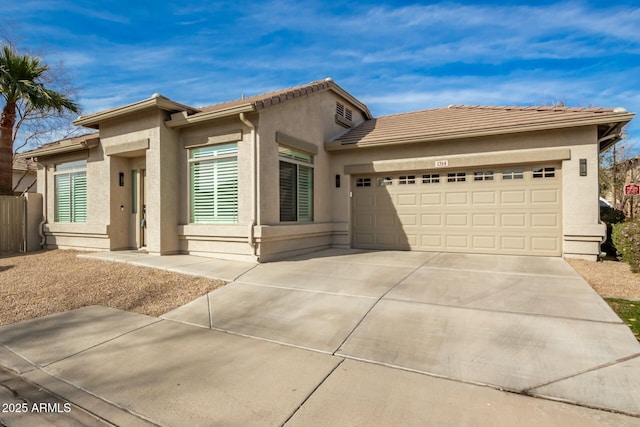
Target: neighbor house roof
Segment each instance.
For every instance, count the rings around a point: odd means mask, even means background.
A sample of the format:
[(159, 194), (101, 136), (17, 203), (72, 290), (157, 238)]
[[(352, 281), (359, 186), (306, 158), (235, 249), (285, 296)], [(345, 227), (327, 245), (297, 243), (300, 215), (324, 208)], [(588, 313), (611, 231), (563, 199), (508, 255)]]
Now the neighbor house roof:
[(12, 169), (15, 171), (37, 171), (37, 164), (28, 160), (24, 158), (15, 157), (17, 158), (14, 158), (13, 165)]
[(15, 159), (30, 159), (50, 155), (58, 154), (92, 148), (98, 145), (99, 141), (99, 133), (97, 132), (92, 133), (65, 139), (45, 144), (38, 148), (17, 154)]
[(225, 117), (245, 112), (257, 111), (272, 106), (297, 98), (303, 97), (315, 93), (330, 90), (336, 93), (362, 111), (365, 118), (371, 118), (372, 115), (367, 106), (347, 92), (338, 85), (331, 79), (327, 79), (316, 81), (303, 85), (279, 90), (271, 92), (230, 101), (199, 108), (199, 112), (192, 114), (174, 114), (171, 120), (165, 123), (169, 127), (178, 127), (201, 122), (221, 117)]
[(502, 107), (453, 105), (448, 107), (378, 117), (364, 122), (325, 144), (328, 151), (356, 147), (431, 141), (484, 136), (591, 125), (602, 125), (602, 133), (599, 138), (607, 138), (609, 145), (619, 139), (621, 127), (632, 119), (634, 115), (621, 108), (612, 109), (594, 108), (548, 107)]

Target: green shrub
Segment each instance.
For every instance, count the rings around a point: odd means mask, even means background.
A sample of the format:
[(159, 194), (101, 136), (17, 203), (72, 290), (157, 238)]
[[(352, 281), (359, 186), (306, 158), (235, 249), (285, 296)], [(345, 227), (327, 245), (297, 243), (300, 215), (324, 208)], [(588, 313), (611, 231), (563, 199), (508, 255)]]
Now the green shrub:
[(615, 224), (623, 222), (625, 219), (625, 215), (623, 211), (611, 207), (605, 206), (600, 206), (600, 217), (601, 221), (610, 224)]
[(613, 234), (612, 232), (613, 242), (617, 251), (625, 262), (629, 264), (631, 271), (635, 273), (640, 272), (640, 221), (631, 221), (613, 225)]
[(616, 256), (616, 249), (612, 241), (612, 229), (613, 224), (621, 223), (625, 220), (625, 216), (624, 212), (611, 207), (605, 206), (600, 206), (600, 220), (606, 224), (607, 232), (607, 237), (605, 241), (601, 246), (601, 250), (612, 256)]

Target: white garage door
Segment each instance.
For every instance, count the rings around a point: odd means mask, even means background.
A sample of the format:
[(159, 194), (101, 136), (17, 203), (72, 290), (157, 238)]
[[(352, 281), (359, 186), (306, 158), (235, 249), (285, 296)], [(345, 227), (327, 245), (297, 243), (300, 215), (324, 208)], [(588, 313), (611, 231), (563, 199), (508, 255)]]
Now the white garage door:
[(358, 175), (353, 177), (352, 247), (371, 249), (405, 249), (431, 251), (541, 255), (548, 256), (561, 256), (561, 174), (560, 164), (530, 166), (486, 167), (481, 169), (388, 173), (380, 175)]

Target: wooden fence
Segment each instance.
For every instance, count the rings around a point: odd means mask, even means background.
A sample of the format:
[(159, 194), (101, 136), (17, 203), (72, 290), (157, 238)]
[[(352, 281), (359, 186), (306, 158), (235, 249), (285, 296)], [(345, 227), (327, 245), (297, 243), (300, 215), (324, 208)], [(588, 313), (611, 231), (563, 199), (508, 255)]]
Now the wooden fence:
[(0, 196), (0, 253), (15, 253), (25, 251), (25, 198), (21, 196)]

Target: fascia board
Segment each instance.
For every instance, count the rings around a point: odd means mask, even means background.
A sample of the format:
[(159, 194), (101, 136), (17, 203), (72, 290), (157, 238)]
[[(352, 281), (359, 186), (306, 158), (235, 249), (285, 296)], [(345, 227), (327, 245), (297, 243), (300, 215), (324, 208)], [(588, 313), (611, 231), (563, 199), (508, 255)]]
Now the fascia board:
[(193, 115), (170, 120), (165, 122), (165, 126), (172, 128), (178, 128), (197, 124), (212, 120), (231, 116), (245, 112), (251, 112), (255, 110), (254, 105), (252, 103), (239, 105), (225, 109), (198, 113)]

